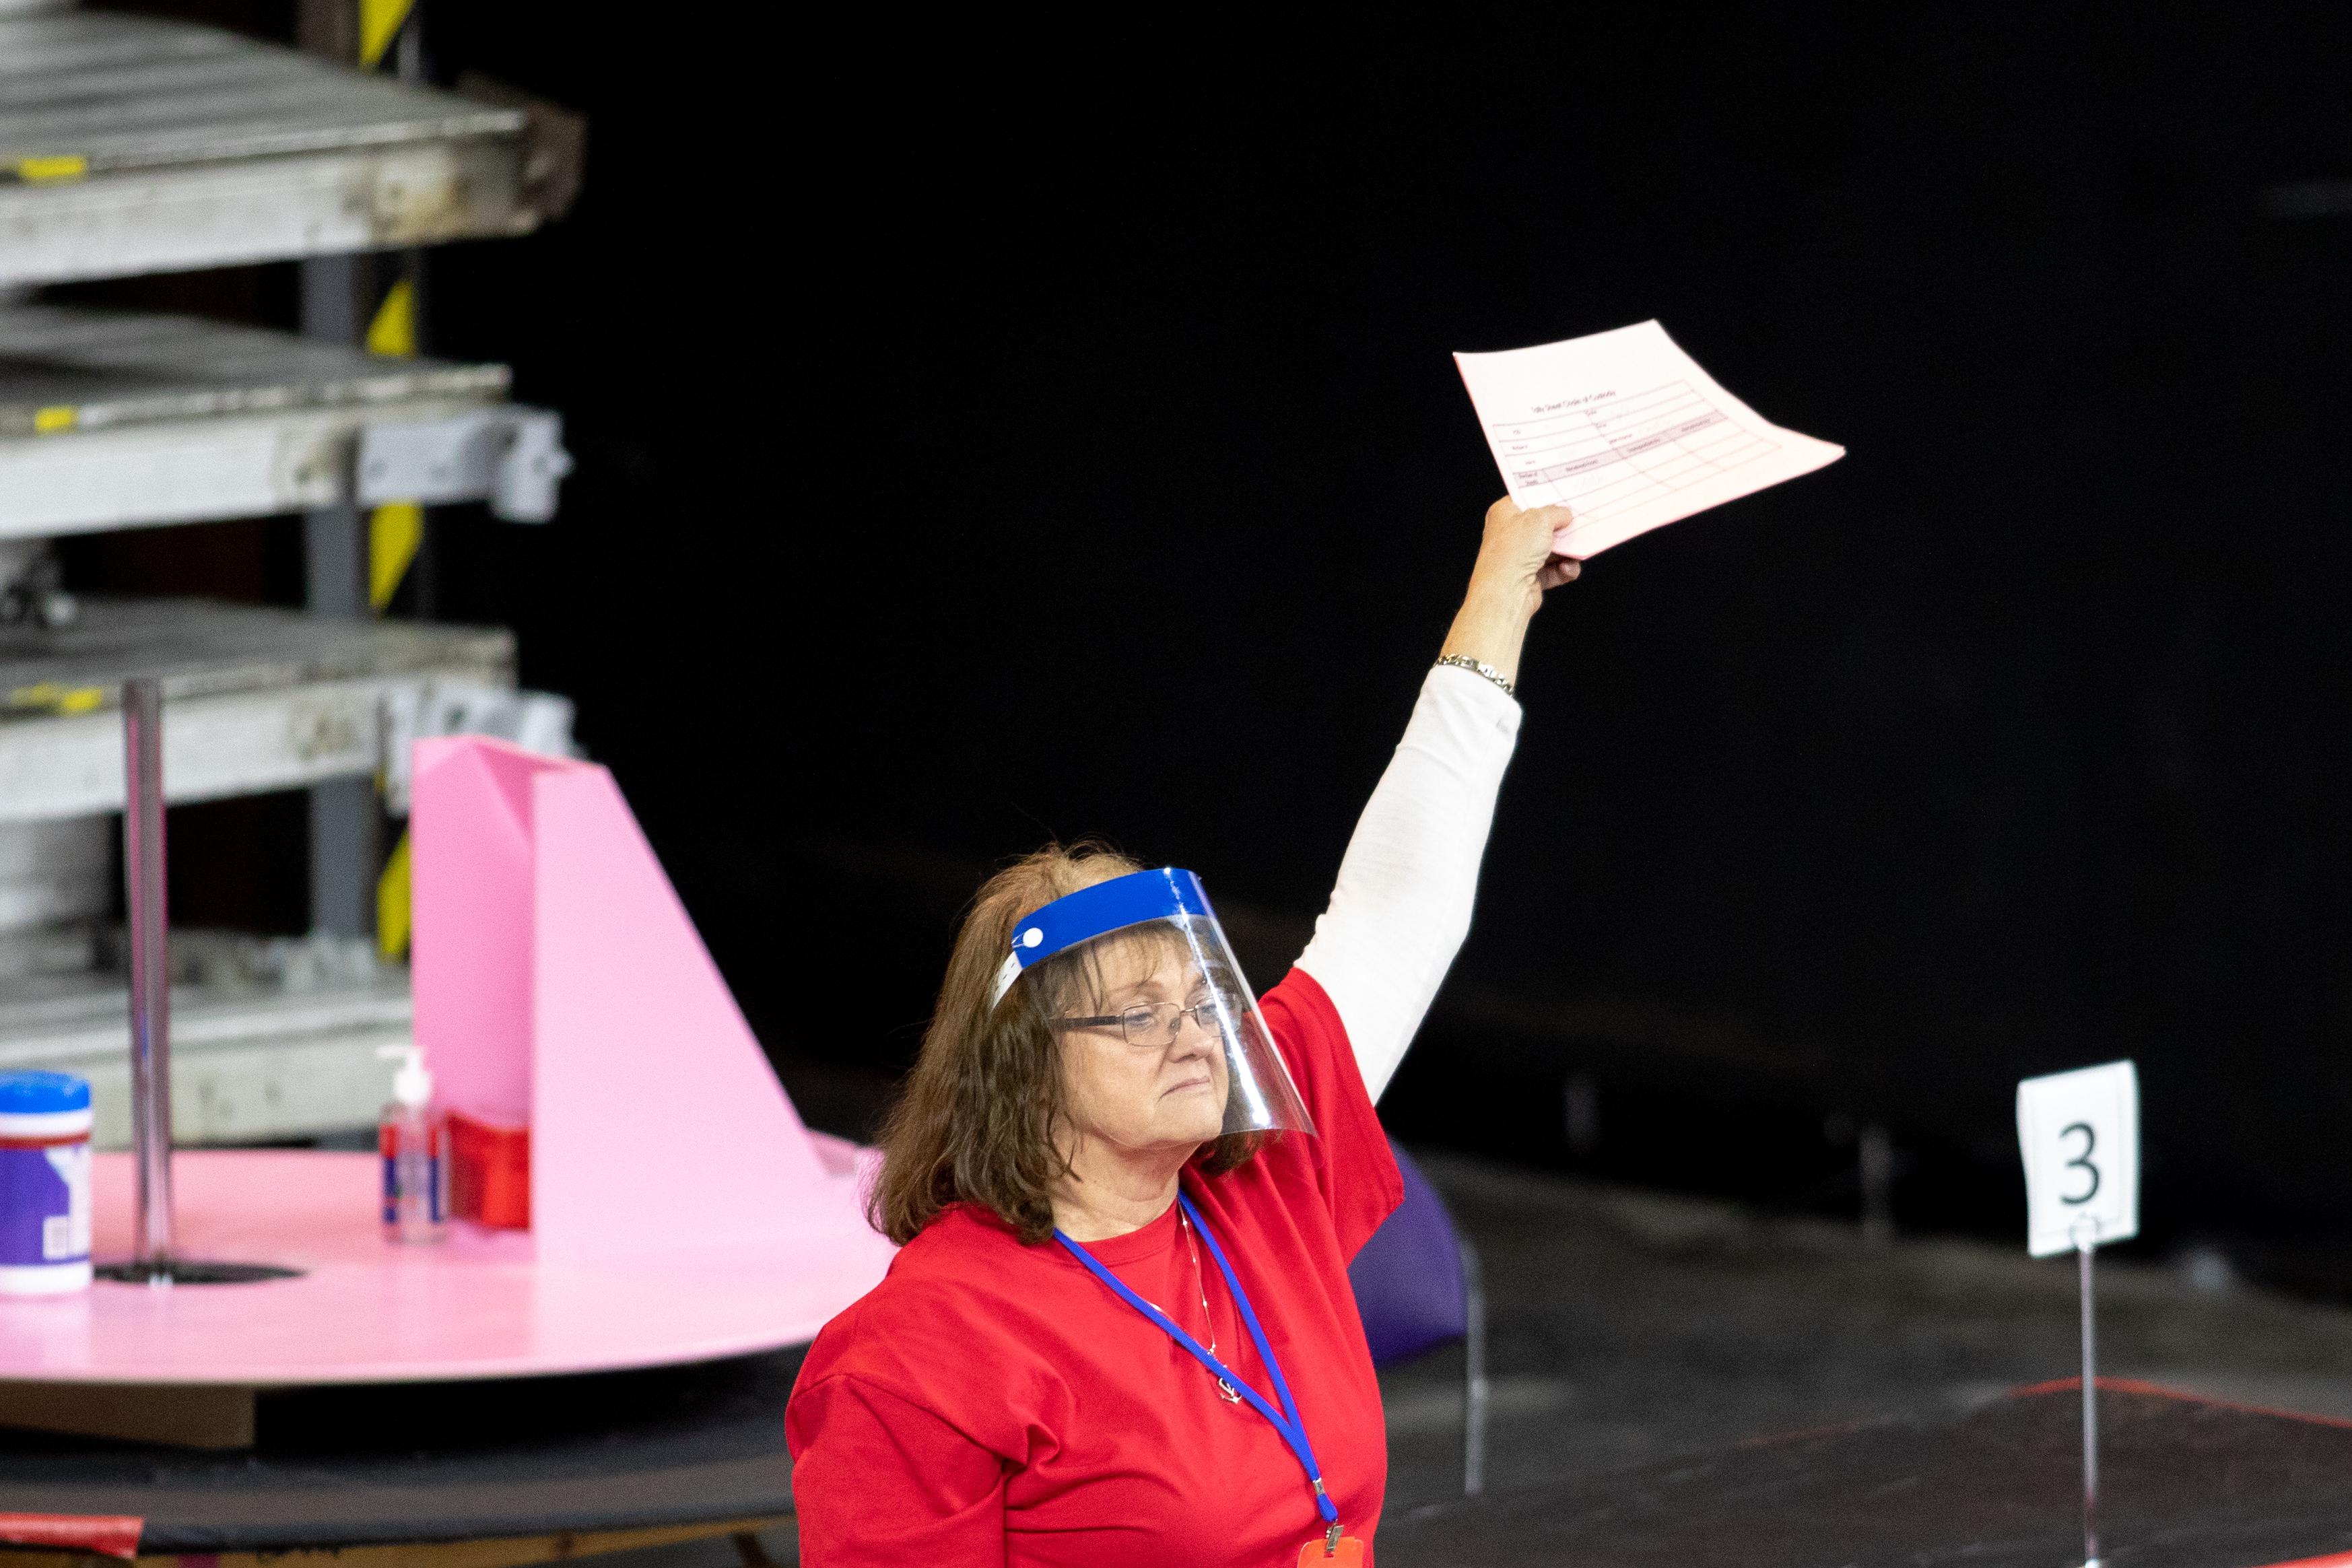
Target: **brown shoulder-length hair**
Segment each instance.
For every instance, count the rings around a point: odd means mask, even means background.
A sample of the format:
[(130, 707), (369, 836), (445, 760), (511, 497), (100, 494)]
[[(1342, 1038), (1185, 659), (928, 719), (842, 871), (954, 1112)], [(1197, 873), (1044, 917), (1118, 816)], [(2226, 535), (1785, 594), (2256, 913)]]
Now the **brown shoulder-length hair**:
[[(952, 1203), (971, 1203), (990, 1209), (1030, 1245), (1046, 1240), (1054, 1227), (1050, 1186), (1070, 1172), (1059, 1136), (1066, 1114), (1058, 1037), (1048, 1020), (1067, 1009), (1058, 991), (1083, 981), (1084, 967), (1047, 960), (992, 1006), (996, 978), (1019, 918), (1058, 897), (1144, 868), (1105, 845), (1086, 841), (1069, 848), (1051, 844), (996, 873), (981, 888), (955, 941), (945, 979), (916, 1065), (880, 1128), (882, 1167), (866, 1204), (873, 1226), (900, 1246), (909, 1241)], [(1252, 1157), (1261, 1139), (1254, 1134), (1232, 1134), (1205, 1144), (1196, 1161), (1209, 1175), (1230, 1171)]]

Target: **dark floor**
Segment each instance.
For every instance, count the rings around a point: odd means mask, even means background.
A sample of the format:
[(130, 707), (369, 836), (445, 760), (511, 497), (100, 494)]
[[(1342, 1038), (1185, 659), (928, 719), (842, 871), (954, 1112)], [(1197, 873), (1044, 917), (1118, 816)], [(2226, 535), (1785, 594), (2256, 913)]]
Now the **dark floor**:
[[(2079, 1373), (2076, 1271), (2071, 1259), (2032, 1261), (2022, 1249), (1935, 1239), (1865, 1244), (1856, 1228), (1811, 1218), (1763, 1218), (1720, 1202), (1666, 1197), (1431, 1155), (1423, 1162), (1483, 1254), (1490, 1297), (1492, 1406), (1488, 1484), (1503, 1488), (1613, 1469), (1738, 1440), (1886, 1413), (1965, 1406), (2007, 1387)], [(2212, 1396), (2352, 1417), (2352, 1313), (2232, 1286), (2219, 1263), (2174, 1269), (2108, 1258), (2097, 1269), (2101, 1375), (2136, 1376)], [(1386, 1378), (1391, 1445), (1391, 1508), (1442, 1496), (1456, 1480), (1459, 1358), (1441, 1355)]]
[[(1853, 1227), (1815, 1219), (1759, 1217), (1730, 1204), (1657, 1194), (1431, 1154), (1422, 1162), (1482, 1254), (1489, 1290), (1492, 1398), (1488, 1486), (1507, 1489), (1720, 1448), (1740, 1439), (1894, 1412), (1960, 1407), (2011, 1386), (2079, 1372), (2075, 1271), (2071, 1260), (2031, 1261), (2022, 1250), (1966, 1241), (1909, 1239), (1872, 1246)], [(2352, 1418), (2352, 1313), (2238, 1286), (2216, 1259), (2177, 1269), (2110, 1258), (2098, 1267), (2102, 1375), (2130, 1376), (2247, 1403)], [(1460, 1354), (1443, 1352), (1384, 1376), (1391, 1441), (1391, 1511), (1454, 1495), (1460, 1486)], [(628, 1568), (710, 1568), (740, 1561), (730, 1545), (715, 1543), (605, 1558)], [(798, 1561), (788, 1538), (764, 1542), (775, 1563)]]

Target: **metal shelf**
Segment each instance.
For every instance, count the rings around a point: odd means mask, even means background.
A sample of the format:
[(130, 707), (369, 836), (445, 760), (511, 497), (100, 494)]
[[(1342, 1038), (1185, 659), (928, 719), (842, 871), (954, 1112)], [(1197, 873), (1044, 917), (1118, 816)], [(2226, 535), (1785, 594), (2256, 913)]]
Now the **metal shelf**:
[(122, 680), (134, 675), (160, 676), (165, 695), (164, 773), (169, 800), (182, 802), (301, 787), (340, 778), (374, 775), (386, 765), (387, 706), (422, 704), (436, 681), (511, 685), (515, 643), (507, 631), (407, 622), (331, 621), (287, 611), (201, 601), (89, 599), (73, 625), (53, 631), (22, 626), (0, 631), (0, 823), (119, 811), (124, 801), (121, 726), (114, 711)]
[[(412, 502), (487, 501), (502, 517), (544, 521), (567, 467), (557, 415), (509, 403), (505, 366), (378, 357), (352, 346), (203, 320), (26, 302), (22, 290), (52, 283), (298, 259), (330, 272), (349, 254), (528, 232), (567, 202), (577, 176), (577, 122), (547, 106), (477, 102), (201, 26), (99, 12), (16, 15), (0, 0), (0, 575), (39, 551), (17, 541), (99, 530)], [(86, 819), (123, 806), (121, 685), (133, 675), (160, 678), (165, 697), (163, 775), (170, 800), (187, 801), (377, 777), (398, 793), (405, 736), (512, 701), (514, 638), (504, 631), (318, 616), (197, 601), (83, 599), (70, 624), (0, 626), (0, 850), (1, 891), (19, 895), (1, 932), (0, 1066), (74, 1070), (94, 1082), (101, 1145), (127, 1144), (129, 1020), (122, 976), (88, 967), (100, 949)], [(373, 963), (369, 942), (322, 935), (291, 944), (197, 932), (173, 941), (174, 1134), (179, 1142), (249, 1142), (363, 1128), (376, 1118), (389, 1079), (376, 1048), (409, 1040), (412, 1009), (405, 974)], [(221, 953), (285, 948), (284, 973), (220, 963)], [(371, 792), (343, 785), (320, 793), (331, 806)]]
[(377, 356), (362, 349), (193, 318), (42, 304), (0, 308), (0, 539), (280, 513), (395, 498), (436, 502), (488, 498), (507, 517), (537, 521), (553, 514), (557, 483), (568, 467), (558, 415), (503, 402), (510, 375), (505, 366)]
[(525, 186), (525, 112), (361, 73), (291, 51), (199, 26), (122, 16), (72, 13), (0, 19), (0, 287), (211, 267), (527, 232), (541, 221)]
[[(173, 1113), (177, 1144), (226, 1143), (309, 1137), (367, 1127), (388, 1098), (391, 1069), (374, 1054), (381, 1046), (409, 1044), (413, 1012), (406, 976), (387, 967), (372, 976), (309, 984), (175, 984), (172, 997)], [(0, 1071), (38, 1069), (75, 1072), (91, 1081), (97, 1118), (93, 1139), (100, 1148), (127, 1148), (131, 1138), (130, 1039), (127, 990), (119, 974), (12, 982), (0, 1002)]]

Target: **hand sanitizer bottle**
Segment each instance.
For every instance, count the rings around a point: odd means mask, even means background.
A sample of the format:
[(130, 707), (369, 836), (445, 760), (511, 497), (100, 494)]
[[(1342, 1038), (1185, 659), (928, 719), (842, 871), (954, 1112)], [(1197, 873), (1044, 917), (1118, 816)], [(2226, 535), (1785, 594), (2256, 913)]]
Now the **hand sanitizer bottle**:
[(421, 1050), (413, 1044), (380, 1048), (378, 1057), (402, 1062), (394, 1076), (393, 1101), (384, 1107), (379, 1128), (379, 1148), (383, 1165), (383, 1227), (386, 1239), (412, 1243), (438, 1242), (446, 1235), (448, 1148), (446, 1117), (432, 1102), (432, 1076), (424, 1065)]

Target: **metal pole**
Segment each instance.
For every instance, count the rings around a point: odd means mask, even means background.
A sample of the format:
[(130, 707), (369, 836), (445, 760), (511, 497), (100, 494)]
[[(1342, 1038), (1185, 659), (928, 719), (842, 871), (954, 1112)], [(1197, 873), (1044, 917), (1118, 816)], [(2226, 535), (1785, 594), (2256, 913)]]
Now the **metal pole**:
[(2095, 1393), (2093, 1267), (2094, 1248), (2087, 1238), (2077, 1238), (2081, 1308), (2084, 1481), (2084, 1568), (2099, 1568), (2100, 1556), (2097, 1531), (2097, 1435)]
[(157, 680), (132, 679), (122, 689), (125, 764), (124, 860), (129, 943), (133, 1134), (137, 1166), (134, 1264), (149, 1271), (150, 1281), (167, 1281), (173, 1240), (171, 1153), (169, 993), (161, 692)]
[(1486, 1364), (1486, 1303), (1479, 1254), (1466, 1239), (1456, 1239), (1463, 1272), (1465, 1330), (1465, 1440), (1464, 1495), (1475, 1497), (1483, 1493), (1486, 1467), (1489, 1387)]

